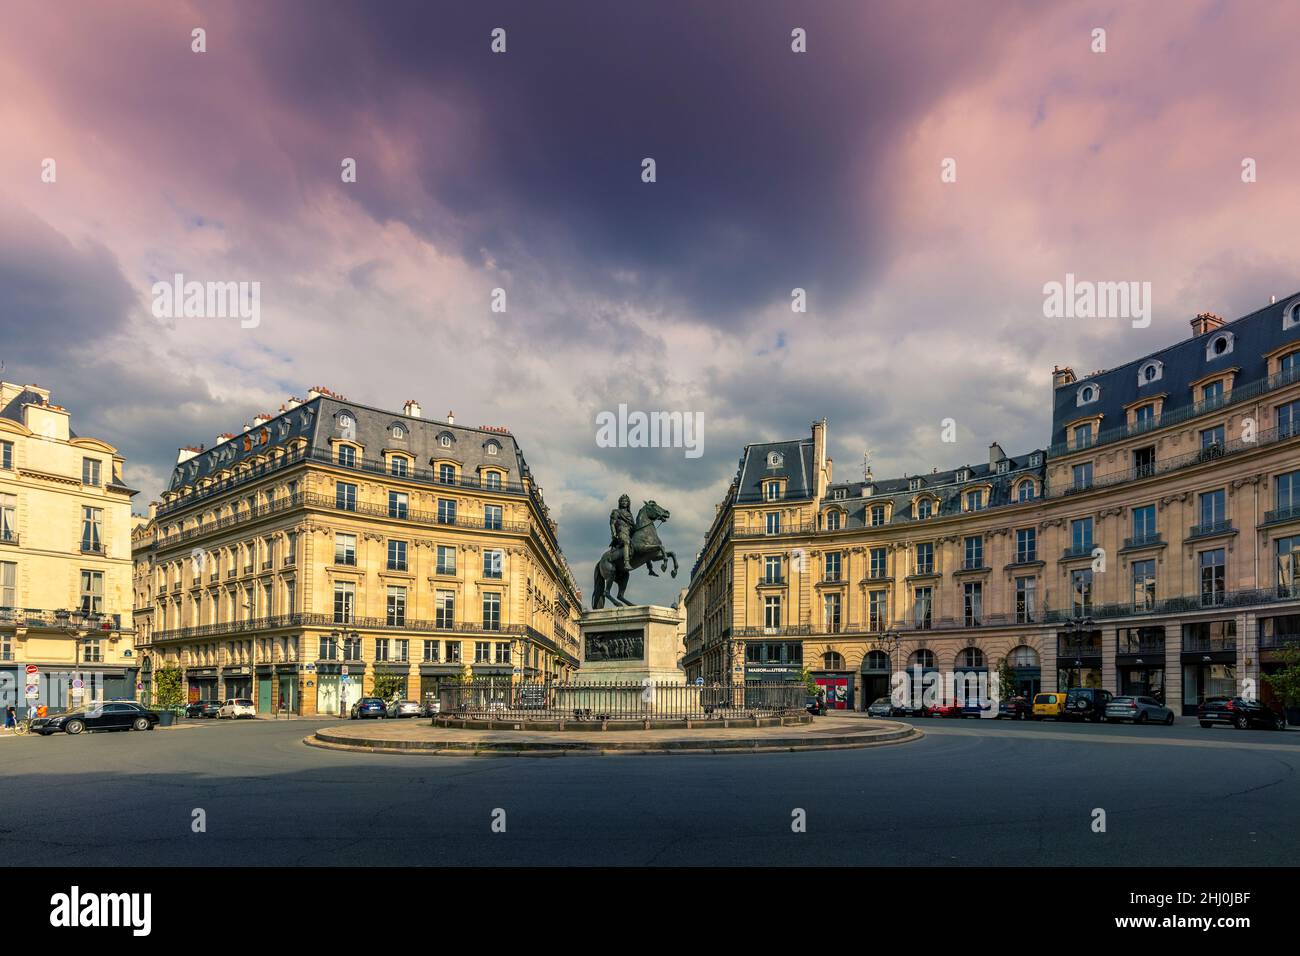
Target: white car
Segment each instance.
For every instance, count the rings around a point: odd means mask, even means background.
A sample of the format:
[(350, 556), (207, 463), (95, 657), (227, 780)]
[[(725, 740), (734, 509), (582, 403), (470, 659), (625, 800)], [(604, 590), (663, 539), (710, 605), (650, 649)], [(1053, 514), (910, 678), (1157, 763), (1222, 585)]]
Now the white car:
[(243, 717), (256, 718), (256, 713), (253, 701), (246, 699), (228, 699), (222, 703), (217, 715), (218, 719), (228, 718), (235, 719)]

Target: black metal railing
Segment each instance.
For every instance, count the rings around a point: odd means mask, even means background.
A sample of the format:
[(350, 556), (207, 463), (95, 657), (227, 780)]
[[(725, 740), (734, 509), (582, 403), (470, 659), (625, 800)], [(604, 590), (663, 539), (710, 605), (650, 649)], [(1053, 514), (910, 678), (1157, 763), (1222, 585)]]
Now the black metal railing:
[(1300, 504), (1265, 512), (1262, 524), (1269, 524), (1278, 523), (1300, 519)]
[(566, 682), (547, 680), (514, 680), (506, 675), (445, 684), (440, 689), (440, 717), (512, 720), (643, 720), (775, 717), (802, 714), (810, 696), (803, 682), (764, 682), (693, 684), (666, 682)]
[(1233, 530), (1233, 523), (1231, 519), (1220, 520), (1201, 523), (1190, 527), (1187, 537), (1189, 539), (1226, 533)]
[[(1153, 602), (1124, 602), (1112, 604), (1090, 604), (1085, 612), (1092, 618), (1109, 618), (1182, 613), (1224, 607), (1241, 607), (1300, 600), (1300, 584), (1294, 585), (1279, 585), (1263, 588), (1219, 591), (1176, 596)], [(1047, 609), (1044, 613), (1044, 624), (1061, 624), (1079, 615), (1076, 607)]]

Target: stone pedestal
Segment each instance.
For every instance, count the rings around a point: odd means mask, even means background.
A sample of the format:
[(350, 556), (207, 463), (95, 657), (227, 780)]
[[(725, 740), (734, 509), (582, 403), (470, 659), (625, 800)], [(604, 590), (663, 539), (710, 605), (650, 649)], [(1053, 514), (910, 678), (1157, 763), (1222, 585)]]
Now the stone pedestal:
[(684, 649), (681, 645), (684, 610), (652, 605), (629, 606), (584, 611), (580, 621), (583, 661), (576, 677), (578, 681), (630, 682), (640, 684), (647, 680), (685, 684), (685, 675), (679, 664)]

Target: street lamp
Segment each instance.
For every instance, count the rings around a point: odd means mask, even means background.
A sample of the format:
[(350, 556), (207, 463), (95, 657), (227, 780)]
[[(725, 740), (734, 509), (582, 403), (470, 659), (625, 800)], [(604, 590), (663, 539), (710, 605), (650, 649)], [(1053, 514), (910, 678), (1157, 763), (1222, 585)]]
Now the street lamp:
[[(1096, 622), (1089, 616), (1082, 614), (1066, 619), (1065, 627), (1069, 636), (1069, 643), (1075, 647), (1076, 655), (1080, 646), (1079, 637), (1086, 630), (1092, 629)], [(1082, 670), (1082, 660), (1081, 655), (1075, 658), (1073, 666)]]
[(892, 707), (893, 661), (893, 656), (901, 642), (901, 635), (899, 631), (891, 628), (883, 633), (878, 641), (885, 646), (887, 655), (887, 667), (890, 690), (891, 705)]

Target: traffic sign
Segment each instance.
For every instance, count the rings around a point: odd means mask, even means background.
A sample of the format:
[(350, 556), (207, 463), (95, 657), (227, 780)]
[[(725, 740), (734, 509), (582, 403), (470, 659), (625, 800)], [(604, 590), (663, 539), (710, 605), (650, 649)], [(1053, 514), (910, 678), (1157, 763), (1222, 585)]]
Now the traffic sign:
[(345, 676), (349, 674), (349, 668), (346, 664), (341, 667), (341, 674)]
[(25, 669), (26, 673), (30, 675), (34, 675), (38, 674), (39, 670), (36, 664), (28, 664)]
[(703, 676), (697, 676), (694, 683), (698, 686), (702, 686), (705, 682)]
[(84, 688), (84, 681), (79, 678), (73, 680), (72, 684), (72, 688), (79, 690)]
[(31, 683), (25, 685), (25, 697), (28, 699), (34, 699), (39, 697), (39, 688), (37, 684), (29, 684)]

